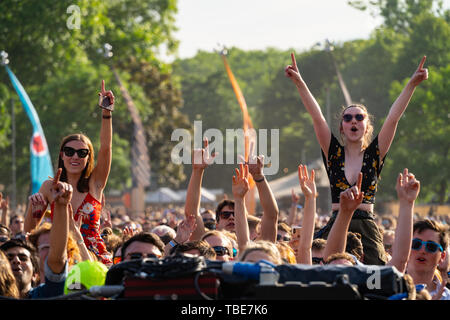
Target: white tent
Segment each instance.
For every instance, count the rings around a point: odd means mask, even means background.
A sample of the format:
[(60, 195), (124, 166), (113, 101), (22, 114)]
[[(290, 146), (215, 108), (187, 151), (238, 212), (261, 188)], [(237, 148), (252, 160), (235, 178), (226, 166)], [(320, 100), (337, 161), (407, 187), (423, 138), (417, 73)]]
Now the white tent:
[(145, 199), (146, 204), (147, 203), (164, 203), (179, 202), (183, 202), (184, 198), (180, 197), (177, 193), (169, 188), (163, 187), (151, 192), (147, 192)]
[[(201, 188), (201, 202), (204, 203), (212, 203), (216, 201), (216, 195), (212, 192), (204, 188)], [(183, 201), (185, 201), (186, 197), (187, 190), (179, 190), (181, 191), (177, 191), (177, 193), (182, 200)]]

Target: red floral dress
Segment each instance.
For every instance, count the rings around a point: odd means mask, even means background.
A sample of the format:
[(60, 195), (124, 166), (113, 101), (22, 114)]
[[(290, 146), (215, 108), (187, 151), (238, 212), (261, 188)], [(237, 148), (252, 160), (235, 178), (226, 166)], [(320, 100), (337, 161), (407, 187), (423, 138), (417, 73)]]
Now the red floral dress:
[[(100, 235), (100, 220), (102, 208), (101, 203), (88, 193), (76, 212), (74, 213), (74, 217), (77, 222), (80, 217), (82, 219), (82, 223), (80, 231), (83, 237), (86, 247), (96, 255), (100, 261), (106, 265), (112, 265), (112, 255), (107, 250), (104, 241)], [(53, 220), (53, 209), (54, 205), (52, 202), (51, 209), (51, 217)]]

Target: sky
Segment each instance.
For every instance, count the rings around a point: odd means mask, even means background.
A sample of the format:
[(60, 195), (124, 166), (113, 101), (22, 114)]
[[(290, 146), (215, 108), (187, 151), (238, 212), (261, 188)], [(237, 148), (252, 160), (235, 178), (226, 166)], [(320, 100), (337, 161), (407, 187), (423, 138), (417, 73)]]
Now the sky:
[(178, 0), (178, 12), (175, 25), (180, 29), (175, 33), (175, 37), (180, 40), (178, 58), (188, 58), (194, 56), (199, 49), (211, 52), (219, 48), (219, 44), (228, 47), (234, 46), (244, 50), (259, 49), (263, 50), (268, 47), (273, 47), (283, 50), (291, 48), (298, 50), (307, 50), (317, 43), (328, 39), (332, 42), (341, 42), (357, 39), (368, 39), (372, 31), (381, 24), (381, 19), (372, 17), (369, 12), (360, 11), (348, 5), (346, 0)]

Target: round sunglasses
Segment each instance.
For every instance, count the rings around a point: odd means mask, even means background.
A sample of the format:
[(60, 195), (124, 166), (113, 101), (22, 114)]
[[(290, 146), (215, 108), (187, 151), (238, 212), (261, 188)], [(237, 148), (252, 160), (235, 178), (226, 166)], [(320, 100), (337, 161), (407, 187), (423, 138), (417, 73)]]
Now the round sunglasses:
[(443, 251), (443, 247), (439, 244), (433, 241), (423, 241), (417, 238), (415, 238), (412, 240), (412, 244), (411, 248), (414, 250), (420, 250), (423, 244), (424, 246), (425, 244), (425, 250), (430, 253), (434, 253), (438, 250), (442, 252)]
[(342, 116), (344, 122), (348, 122), (352, 121), (353, 117), (358, 121), (363, 121), (365, 118), (364, 114), (358, 114), (354, 115), (350, 114), (344, 114), (343, 117)]
[(89, 154), (89, 150), (87, 149), (75, 149), (71, 147), (65, 146), (63, 149), (64, 154), (68, 157), (72, 157), (76, 152), (78, 156), (80, 158), (84, 158)]

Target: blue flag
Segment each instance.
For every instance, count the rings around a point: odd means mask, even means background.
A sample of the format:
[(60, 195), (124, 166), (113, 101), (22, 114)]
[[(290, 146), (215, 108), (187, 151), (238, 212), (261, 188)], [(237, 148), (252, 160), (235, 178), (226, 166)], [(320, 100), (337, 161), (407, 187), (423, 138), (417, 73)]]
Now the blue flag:
[(33, 134), (31, 140), (30, 147), (32, 194), (38, 192), (43, 182), (48, 179), (48, 175), (53, 177), (53, 169), (47, 143), (36, 111), (23, 87), (9, 68), (5, 64), (5, 67), (11, 79), (13, 86), (18, 94), (23, 106), (23, 107), (29, 118), (33, 127)]

